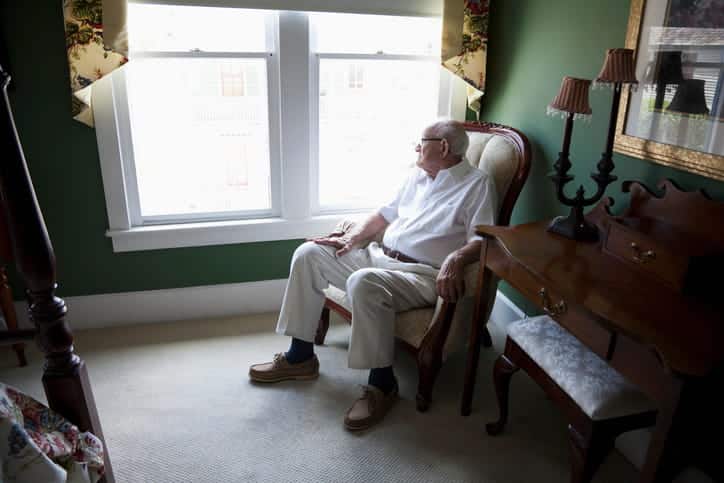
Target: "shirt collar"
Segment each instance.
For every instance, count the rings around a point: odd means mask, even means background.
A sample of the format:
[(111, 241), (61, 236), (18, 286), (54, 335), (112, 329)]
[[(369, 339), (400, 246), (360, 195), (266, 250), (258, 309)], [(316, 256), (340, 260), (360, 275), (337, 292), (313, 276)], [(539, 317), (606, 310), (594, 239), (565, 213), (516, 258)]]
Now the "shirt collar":
[(472, 167), (465, 157), (458, 163), (449, 168), (442, 170), (438, 173), (438, 176), (444, 172), (449, 173), (457, 182), (462, 181), (469, 172), (473, 169)]
[[(462, 181), (471, 170), (475, 168), (467, 161), (467, 158), (463, 157), (463, 159), (458, 163), (449, 168), (443, 169), (438, 172), (436, 179), (444, 179), (449, 175), (458, 182)], [(417, 168), (417, 181), (432, 180), (428, 174), (422, 168)]]

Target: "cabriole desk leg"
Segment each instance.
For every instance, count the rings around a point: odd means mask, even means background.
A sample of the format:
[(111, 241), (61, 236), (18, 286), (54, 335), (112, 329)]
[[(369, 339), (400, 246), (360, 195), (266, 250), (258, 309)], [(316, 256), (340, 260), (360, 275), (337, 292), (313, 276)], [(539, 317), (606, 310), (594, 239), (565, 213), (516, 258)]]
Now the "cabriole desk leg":
[(479, 358), (481, 340), (485, 331), (485, 325), (486, 321), (481, 319), (488, 313), (488, 298), (486, 295), (489, 291), (489, 285), (493, 280), (492, 273), (486, 269), (486, 263), (489, 239), (484, 238), (481, 245), (480, 269), (478, 273), (478, 277), (474, 312), (470, 336), (467, 353), (467, 359), (461, 408), (461, 413), (464, 417), (470, 415), (471, 411), (472, 401)]
[[(659, 408), (656, 421), (648, 448), (645, 462), (640, 475), (640, 483), (670, 483), (682, 469), (682, 460), (688, 459), (687, 455), (682, 454), (688, 451), (680, 445), (687, 439), (683, 425), (688, 424), (683, 422), (687, 410), (685, 407), (689, 401), (685, 381), (673, 375), (669, 384), (664, 390), (662, 399), (659, 403)], [(689, 407), (689, 411), (694, 408)]]

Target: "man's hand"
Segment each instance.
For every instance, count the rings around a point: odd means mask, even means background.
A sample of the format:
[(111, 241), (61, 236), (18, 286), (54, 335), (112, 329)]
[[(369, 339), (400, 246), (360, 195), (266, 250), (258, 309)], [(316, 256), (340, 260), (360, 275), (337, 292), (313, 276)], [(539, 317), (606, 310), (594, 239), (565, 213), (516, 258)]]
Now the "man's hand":
[(354, 238), (341, 233), (336, 232), (327, 236), (307, 239), (307, 241), (311, 241), (317, 244), (331, 246), (337, 249), (336, 253), (337, 257), (342, 256), (352, 250), (357, 244), (354, 240)]
[(436, 286), (438, 295), (448, 302), (455, 302), (463, 296), (465, 288), (464, 279), (464, 272), (466, 264), (464, 258), (457, 252), (453, 252), (444, 261), (439, 271), (436, 281)]

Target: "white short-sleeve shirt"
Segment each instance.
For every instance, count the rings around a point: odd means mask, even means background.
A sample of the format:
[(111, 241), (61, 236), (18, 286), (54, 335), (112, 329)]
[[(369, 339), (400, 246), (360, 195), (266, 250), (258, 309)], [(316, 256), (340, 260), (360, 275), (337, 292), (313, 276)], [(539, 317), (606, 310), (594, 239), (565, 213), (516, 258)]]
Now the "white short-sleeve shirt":
[(465, 159), (451, 168), (440, 170), (434, 179), (421, 169), (416, 168), (414, 173), (406, 180), (393, 201), (379, 209), (379, 213), (390, 223), (383, 236), (383, 244), (429, 265), (439, 268), (447, 256), (467, 243), (482, 238), (474, 233), (476, 225), (495, 223), (497, 208), (497, 198), (492, 179), (485, 173), (473, 167)]

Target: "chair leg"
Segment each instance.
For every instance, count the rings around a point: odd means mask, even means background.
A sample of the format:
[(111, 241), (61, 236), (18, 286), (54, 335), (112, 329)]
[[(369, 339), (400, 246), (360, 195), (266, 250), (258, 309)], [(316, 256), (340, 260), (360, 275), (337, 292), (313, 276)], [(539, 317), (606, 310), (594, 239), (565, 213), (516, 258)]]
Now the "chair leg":
[(426, 412), (431, 404), (433, 387), (442, 364), (442, 354), (429, 354), (425, 355), (423, 350), (418, 357), (418, 371), (419, 375), (418, 390), (416, 397), (416, 407), (419, 412)]
[(325, 341), (326, 335), (329, 327), (330, 313), (330, 308), (324, 307), (320, 316), (319, 323), (316, 333), (314, 341), (315, 345), (323, 345)]
[(492, 347), (492, 340), (491, 335), (488, 329), (486, 324), (482, 329), (482, 343), (483, 347), (488, 348)]
[(486, 424), (486, 430), (489, 435), (493, 436), (501, 433), (508, 419), (509, 388), (512, 376), (519, 368), (504, 354), (503, 354), (498, 357), (494, 366), (493, 375), (499, 410), (499, 420)]
[(577, 429), (572, 425), (568, 426), (571, 463), (571, 483), (589, 483), (592, 479), (596, 471), (612, 448), (614, 444), (614, 438), (593, 430), (589, 436), (585, 436)]
[(417, 356), (417, 361), (419, 378), (418, 383), (418, 389), (416, 397), (416, 407), (419, 412), (424, 412), (428, 410), (432, 399), (432, 391), (438, 374), (442, 365), (442, 358), (443, 344), (436, 338), (434, 338), (436, 343), (431, 343), (427, 340), (423, 341)]

